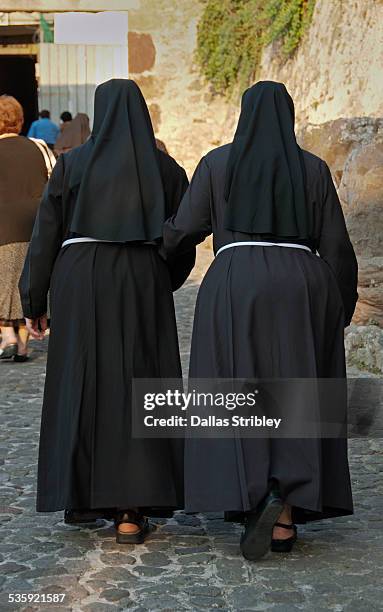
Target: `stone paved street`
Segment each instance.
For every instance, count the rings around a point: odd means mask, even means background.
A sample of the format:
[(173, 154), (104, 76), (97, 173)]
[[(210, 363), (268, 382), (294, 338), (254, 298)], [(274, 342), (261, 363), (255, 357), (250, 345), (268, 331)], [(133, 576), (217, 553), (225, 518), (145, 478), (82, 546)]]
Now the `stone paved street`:
[[(1, 523), (0, 546), (0, 610), (67, 610), (97, 612), (131, 609), (137, 612), (161, 610), (219, 610), (223, 611), (272, 610), (276, 612), (311, 611), (358, 612), (382, 610), (383, 514), (382, 475), (382, 440), (353, 440), (349, 445), (356, 510), (353, 517), (314, 523), (300, 529), (299, 541), (291, 555), (269, 555), (256, 564), (246, 563), (240, 554), (238, 544), (240, 528), (223, 522), (221, 515), (187, 516), (181, 513), (167, 521), (157, 521), (157, 528), (142, 547), (118, 546), (110, 523), (101, 521), (93, 528), (68, 527), (62, 523), (62, 513), (43, 515), (35, 513), (36, 464), (47, 339), (42, 344), (33, 342), (33, 360), (27, 364), (0, 362), (0, 413), (1, 425), (0, 452)], [(188, 283), (176, 296), (183, 363), (186, 367), (195, 297), (202, 271), (206, 266), (209, 255), (207, 250), (201, 249), (199, 265)], [(63, 604), (10, 604), (8, 600), (9, 593), (65, 593)]]

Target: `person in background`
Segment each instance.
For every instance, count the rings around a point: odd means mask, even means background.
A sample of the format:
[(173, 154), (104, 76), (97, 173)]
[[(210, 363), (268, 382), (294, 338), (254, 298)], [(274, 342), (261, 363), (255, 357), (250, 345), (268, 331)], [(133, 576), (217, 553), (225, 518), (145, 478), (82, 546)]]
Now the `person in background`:
[(48, 175), (46, 163), (40, 147), (26, 137), (19, 136), (24, 120), (22, 107), (16, 99), (3, 94), (0, 98), (0, 263), (0, 323), (1, 331), (0, 360), (13, 358), (17, 362), (26, 361), (28, 334), (25, 327), (18, 289), (18, 284), (32, 231), (37, 209)]
[(60, 116), (61, 124), (61, 128), (68, 124), (72, 121), (72, 114), (68, 111), (63, 111), (61, 115)]
[(85, 143), (90, 136), (89, 117), (84, 113), (78, 113), (74, 119), (69, 122), (61, 124), (61, 132), (57, 140), (54, 148), (54, 152), (57, 157), (61, 154), (66, 152)]
[(60, 116), (60, 133), (56, 141), (54, 148), (54, 153), (56, 158), (65, 150), (62, 150), (59, 144), (60, 139), (62, 139), (66, 131), (71, 124), (73, 118), (72, 114), (68, 111), (63, 111)]
[(56, 141), (54, 148), (54, 153), (56, 157), (65, 150), (60, 150), (59, 142), (63, 137), (67, 130), (71, 125), (73, 117), (69, 111), (63, 111), (60, 116), (60, 133)]
[(59, 128), (50, 118), (50, 114), (49, 110), (42, 110), (39, 114), (40, 118), (32, 123), (28, 132), (28, 137), (39, 139), (45, 141), (49, 148), (53, 150), (55, 144), (57, 139), (60, 132)]

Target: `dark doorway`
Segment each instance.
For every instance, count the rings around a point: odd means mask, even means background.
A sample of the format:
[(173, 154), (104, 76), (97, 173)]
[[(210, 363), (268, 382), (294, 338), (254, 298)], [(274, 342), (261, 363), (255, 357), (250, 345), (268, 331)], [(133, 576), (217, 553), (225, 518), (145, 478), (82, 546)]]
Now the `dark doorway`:
[(24, 118), (23, 135), (27, 132), (32, 121), (38, 117), (38, 98), (37, 83), (35, 73), (35, 57), (30, 57), (6, 55), (0, 55), (0, 95), (5, 94), (14, 96), (21, 104), (24, 110)]

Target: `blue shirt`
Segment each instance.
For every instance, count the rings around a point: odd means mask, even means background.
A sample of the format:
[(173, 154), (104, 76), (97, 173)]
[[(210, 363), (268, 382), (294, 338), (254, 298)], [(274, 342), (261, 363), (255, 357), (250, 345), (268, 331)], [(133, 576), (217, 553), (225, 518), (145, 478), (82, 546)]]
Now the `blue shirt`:
[(40, 118), (32, 123), (28, 132), (28, 137), (36, 138), (44, 140), (47, 144), (54, 145), (60, 131), (59, 127), (52, 121), (47, 118)]

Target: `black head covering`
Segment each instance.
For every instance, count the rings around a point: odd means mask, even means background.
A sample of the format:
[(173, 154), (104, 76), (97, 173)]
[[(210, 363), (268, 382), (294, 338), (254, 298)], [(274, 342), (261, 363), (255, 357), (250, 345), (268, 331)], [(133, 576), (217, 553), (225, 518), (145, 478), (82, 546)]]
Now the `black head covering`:
[(250, 88), (243, 94), (240, 118), (231, 148), (226, 171), (225, 198), (227, 202), (225, 218), (225, 227), (229, 230), (255, 234), (271, 234), (275, 236), (308, 238), (310, 234), (311, 214), (306, 204), (304, 168), (301, 150), (296, 141), (294, 130), (294, 104), (284, 85), (270, 81), (261, 81)]
[(165, 200), (153, 130), (145, 100), (139, 88), (132, 80), (112, 79), (98, 86), (95, 93), (94, 124), (90, 140), (84, 145), (85, 165), (82, 171), (78, 196), (70, 230), (74, 233), (95, 238), (120, 242), (135, 241), (150, 241), (162, 237), (162, 226), (165, 219)]

